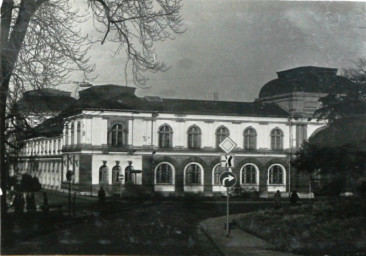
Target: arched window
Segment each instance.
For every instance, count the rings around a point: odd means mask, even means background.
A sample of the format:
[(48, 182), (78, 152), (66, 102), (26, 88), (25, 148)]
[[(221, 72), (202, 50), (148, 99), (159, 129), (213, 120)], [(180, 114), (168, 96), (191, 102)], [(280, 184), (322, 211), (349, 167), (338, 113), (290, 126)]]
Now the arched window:
[(190, 185), (200, 185), (202, 182), (202, 170), (201, 166), (196, 163), (190, 163), (185, 169), (185, 184)]
[(283, 149), (283, 132), (278, 128), (271, 130), (271, 149), (274, 150), (279, 150)]
[(193, 126), (188, 129), (188, 148), (200, 148), (201, 146), (201, 129), (197, 126)]
[(219, 147), (219, 145), (224, 139), (230, 135), (229, 131), (226, 127), (222, 126), (220, 127), (216, 130), (216, 147)]
[(245, 164), (242, 169), (241, 172), (241, 183), (244, 184), (257, 184), (258, 179), (257, 175), (258, 171), (258, 168), (253, 164)]
[(128, 131), (123, 124), (116, 124), (114, 125), (113, 125), (109, 135), (110, 141), (110, 145), (117, 146), (126, 146), (127, 144)]
[(67, 124), (65, 127), (65, 131), (64, 129), (65, 133), (65, 145), (68, 145), (69, 143), (69, 128)]
[(256, 149), (256, 146), (257, 134), (254, 128), (248, 127), (250, 128), (245, 129), (244, 132), (244, 149), (247, 150), (252, 150)]
[(122, 172), (122, 169), (119, 164), (121, 162), (117, 161), (116, 160), (116, 164), (112, 169), (112, 183), (118, 183), (120, 182), (119, 178), (119, 176)]
[(75, 133), (74, 128), (74, 123), (72, 122), (71, 126), (70, 130), (71, 128), (71, 140), (70, 141), (72, 145), (75, 144), (74, 135), (74, 131)]
[(219, 178), (222, 172), (225, 171), (225, 168), (221, 167), (221, 164), (217, 164), (213, 169), (213, 174), (212, 181), (213, 185), (217, 185), (215, 186), (221, 185)]
[(103, 161), (103, 165), (99, 168), (99, 183), (108, 183), (108, 166), (106, 165), (107, 161)]
[(77, 144), (79, 145), (81, 142), (81, 124), (79, 121), (77, 124)]
[(166, 125), (164, 125), (160, 127), (159, 132), (159, 147), (164, 148), (168, 148), (172, 147), (172, 136), (173, 132), (170, 126)]
[(269, 174), (268, 172), (269, 178), (269, 184), (285, 184), (284, 181), (284, 169), (281, 165), (275, 164), (276, 165), (272, 165), (269, 169)]
[(160, 184), (165, 185), (173, 184), (173, 168), (171, 164), (166, 163), (162, 163), (158, 165), (155, 170), (155, 176), (156, 184)]

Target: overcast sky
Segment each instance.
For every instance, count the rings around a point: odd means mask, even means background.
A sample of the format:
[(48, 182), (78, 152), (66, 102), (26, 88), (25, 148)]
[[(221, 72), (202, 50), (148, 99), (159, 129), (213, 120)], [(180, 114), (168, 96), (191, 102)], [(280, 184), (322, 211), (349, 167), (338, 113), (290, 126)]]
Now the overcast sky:
[[(157, 45), (157, 57), (172, 66), (166, 73), (150, 74), (149, 89), (137, 89), (138, 96), (153, 95), (170, 98), (212, 99), (215, 91), (219, 93), (219, 100), (252, 101), (258, 97), (259, 90), (267, 82), (278, 77), (275, 72), (300, 66), (321, 66), (341, 69), (352, 65), (350, 61), (366, 56), (366, 2), (336, 2), (332, 1), (314, 2), (287, 2), (228, 0), (184, 0), (182, 14), (187, 31), (172, 41), (165, 41)], [(112, 44), (95, 45), (90, 53), (92, 62), (96, 64), (97, 79), (90, 82), (95, 85), (104, 84), (125, 84), (123, 68), (125, 60), (123, 54), (115, 56)], [(81, 81), (83, 79), (75, 74), (72, 79)], [(89, 32), (94, 30), (88, 27)], [(71, 88), (69, 85), (62, 88)]]

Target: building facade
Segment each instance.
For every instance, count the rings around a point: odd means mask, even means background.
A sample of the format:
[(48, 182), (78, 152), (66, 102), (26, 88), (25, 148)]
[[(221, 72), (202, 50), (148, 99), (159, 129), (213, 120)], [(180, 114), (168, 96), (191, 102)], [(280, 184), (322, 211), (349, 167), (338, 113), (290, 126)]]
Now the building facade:
[[(289, 74), (296, 76), (295, 84), (315, 74), (311, 86), (316, 88), (326, 81), (333, 85), (344, 78), (336, 77), (336, 70), (332, 69), (309, 67), (302, 67), (278, 73), (281, 94), (269, 93), (268, 84), (262, 88), (259, 98), (254, 102), (202, 101), (196, 100), (164, 99), (157, 97), (136, 97), (134, 88), (113, 85), (95, 86), (80, 92), (80, 96), (76, 103), (66, 109), (56, 118), (50, 120), (39, 129), (45, 133), (26, 140), (21, 162), (20, 169), (38, 177), (45, 188), (56, 189), (67, 189), (66, 171), (73, 171), (72, 189), (77, 192), (95, 195), (101, 186), (110, 194), (119, 193), (124, 184), (142, 188), (143, 192), (182, 195), (189, 193), (197, 193), (208, 197), (225, 190), (219, 183), (219, 176), (224, 169), (220, 163), (220, 156), (225, 153), (218, 146), (226, 137), (230, 137), (238, 146), (231, 152), (235, 155), (235, 166), (232, 170), (238, 178), (237, 186), (241, 187), (246, 191), (257, 191), (264, 197), (278, 190), (288, 192), (294, 189), (308, 193), (309, 179), (291, 167), (290, 159), (302, 143), (324, 126), (324, 122), (310, 118), (308, 101), (315, 105), (314, 98), (327, 94), (327, 90), (315, 91), (308, 88), (296, 88), (289, 86), (294, 81)], [(288, 109), (283, 102), (287, 100), (298, 107)], [(334, 78), (322, 79), (323, 73)], [(283, 72), (287, 74), (286, 80), (282, 77)], [(283, 91), (283, 86), (287, 86), (288, 90)], [(312, 106), (312, 112), (317, 108)]]

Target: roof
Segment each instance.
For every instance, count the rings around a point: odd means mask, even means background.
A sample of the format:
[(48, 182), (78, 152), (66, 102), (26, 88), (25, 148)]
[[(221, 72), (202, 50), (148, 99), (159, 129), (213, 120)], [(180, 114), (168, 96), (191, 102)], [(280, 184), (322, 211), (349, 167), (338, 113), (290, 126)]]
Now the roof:
[(40, 88), (42, 89), (30, 90), (25, 92), (24, 95), (39, 96), (71, 96), (71, 92), (65, 91), (60, 90), (52, 88)]
[(77, 100), (70, 96), (72, 94), (69, 92), (63, 91), (51, 88), (45, 88), (43, 89), (34, 90), (25, 92), (22, 98), (17, 102), (17, 106), (25, 113), (57, 113), (61, 111), (72, 104)]
[(52, 137), (61, 135), (63, 131), (64, 122), (64, 118), (61, 116), (57, 116), (55, 117), (49, 118), (39, 125), (33, 128), (28, 129), (24, 134), (22, 138), (27, 139), (37, 137)]
[(157, 97), (146, 97), (140, 98), (135, 95), (136, 88), (113, 85), (103, 85), (101, 86), (94, 86), (79, 92), (80, 98), (71, 104), (56, 117), (47, 120), (28, 133), (27, 138), (43, 136), (45, 137), (56, 136), (62, 134), (63, 125), (65, 117), (72, 115), (83, 110), (141, 111), (165, 113), (184, 114), (211, 115), (242, 116), (275, 117), (287, 117), (288, 113), (276, 105), (272, 104), (263, 104), (256, 102), (241, 102), (197, 100), (179, 99), (168, 99)]
[(259, 94), (259, 98), (270, 97), (278, 95), (296, 92), (321, 93), (328, 93), (332, 92), (345, 93), (351, 88), (356, 85), (346, 78), (337, 75), (337, 69), (331, 68), (308, 66), (304, 66), (283, 71), (277, 72), (278, 78), (270, 81), (262, 87)]
[(112, 85), (106, 85), (102, 86), (97, 86), (89, 88), (81, 92), (79, 100), (65, 111), (69, 112), (86, 109), (133, 111), (147, 111), (151, 112), (155, 111), (163, 113), (192, 114), (243, 116), (281, 117), (287, 117), (288, 113), (276, 105), (272, 104), (263, 104), (256, 102), (243, 102), (221, 101), (194, 100), (184, 99), (169, 99), (157, 97), (146, 97), (142, 98), (138, 97), (134, 94), (135, 88)]

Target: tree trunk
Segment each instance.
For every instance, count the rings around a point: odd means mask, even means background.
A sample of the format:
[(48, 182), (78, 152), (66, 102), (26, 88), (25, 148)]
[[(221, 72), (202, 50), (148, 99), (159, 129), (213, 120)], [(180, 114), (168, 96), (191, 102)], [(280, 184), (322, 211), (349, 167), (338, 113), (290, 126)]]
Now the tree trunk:
[(8, 48), (8, 43), (10, 28), (11, 19), (13, 6), (14, 4), (12, 0), (4, 0), (1, 7), (1, 16), (0, 47), (0, 100), (0, 171), (1, 187), (3, 195), (1, 197), (1, 216), (3, 220), (6, 216), (7, 210), (6, 200), (7, 190), (7, 181), (8, 173), (5, 156), (5, 150), (6, 152), (5, 143), (6, 138), (5, 135), (5, 125), (6, 107), (7, 95), (9, 86), (10, 76), (6, 76), (6, 64), (7, 66), (4, 50)]
[(1, 119), (0, 126), (0, 153), (1, 173), (0, 171), (1, 177), (1, 187), (3, 195), (1, 197), (1, 216), (3, 219), (6, 215), (7, 211), (6, 199), (7, 189), (7, 184), (8, 170), (5, 157), (5, 153), (6, 149), (5, 142), (6, 139), (5, 134), (5, 124), (6, 104), (3, 103), (6, 102), (6, 91), (2, 89), (4, 89), (9, 85), (9, 81), (3, 81), (1, 85), (0, 103), (0, 121)]
[(6, 206), (7, 179), (8, 175), (8, 165), (5, 157), (6, 147), (5, 143), (6, 139), (5, 133), (6, 123), (5, 117), (6, 117), (7, 94), (9, 93), (9, 86), (11, 77), (29, 25), (31, 18), (35, 12), (44, 1), (44, 0), (35, 1), (33, 0), (22, 0), (20, 4), (18, 15), (14, 26), (10, 32), (10, 26), (13, 13), (13, 8), (14, 4), (13, 0), (4, 0), (1, 7), (1, 27), (0, 57), (1, 55), (0, 66), (0, 112), (0, 168), (1, 188), (3, 192), (3, 196), (1, 198), (1, 208), (2, 218), (6, 216), (7, 211)]

